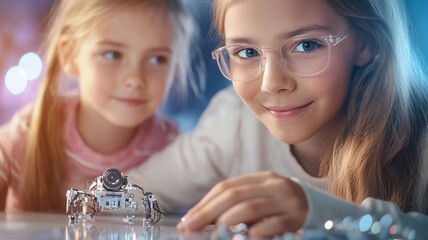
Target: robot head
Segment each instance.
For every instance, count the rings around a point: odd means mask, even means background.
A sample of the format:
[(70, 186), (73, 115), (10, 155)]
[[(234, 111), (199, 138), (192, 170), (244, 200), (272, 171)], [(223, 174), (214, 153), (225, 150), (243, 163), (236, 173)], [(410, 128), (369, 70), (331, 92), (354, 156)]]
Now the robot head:
[(119, 190), (122, 186), (127, 184), (127, 178), (123, 176), (121, 172), (117, 169), (116, 168), (112, 168), (110, 169), (109, 169), (104, 172), (102, 177), (103, 187), (108, 190), (114, 191)]

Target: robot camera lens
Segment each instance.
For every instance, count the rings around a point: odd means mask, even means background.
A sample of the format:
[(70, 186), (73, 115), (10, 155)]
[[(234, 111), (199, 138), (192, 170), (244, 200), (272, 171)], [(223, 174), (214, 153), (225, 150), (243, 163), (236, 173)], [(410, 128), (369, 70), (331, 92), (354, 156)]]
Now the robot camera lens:
[(124, 183), (124, 179), (120, 171), (117, 169), (112, 168), (105, 171), (103, 175), (103, 186), (108, 190), (119, 190)]

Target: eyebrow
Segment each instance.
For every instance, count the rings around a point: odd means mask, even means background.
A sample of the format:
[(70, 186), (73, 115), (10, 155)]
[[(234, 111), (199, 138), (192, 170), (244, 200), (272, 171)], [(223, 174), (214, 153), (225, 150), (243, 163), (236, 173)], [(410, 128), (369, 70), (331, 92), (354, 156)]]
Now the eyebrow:
[(323, 25), (315, 24), (313, 25), (312, 25), (297, 29), (287, 33), (283, 35), (286, 38), (288, 38), (305, 34), (309, 32), (316, 31), (331, 31), (332, 29), (331, 27)]
[[(112, 40), (102, 40), (96, 43), (101, 46), (108, 46), (121, 48), (125, 48), (128, 46), (124, 44), (123, 43)], [(172, 52), (172, 51), (171, 47), (159, 47), (155, 46), (150, 48), (150, 51), (155, 52), (168, 52), (168, 53)]]
[(100, 40), (102, 41), (98, 41), (97, 44), (98, 45), (104, 46), (102, 45), (110, 46), (121, 47), (125, 47), (125, 45), (119, 42), (112, 40)]
[[(277, 38), (286, 39), (293, 37), (306, 34), (310, 32), (317, 31), (332, 31), (331, 27), (323, 25), (315, 24), (296, 29), (292, 31), (280, 34), (281, 35)], [(232, 44), (239, 43), (250, 44), (254, 44), (255, 42), (254, 40), (247, 38), (233, 38), (231, 39), (227, 39), (226, 38), (225, 43)]]

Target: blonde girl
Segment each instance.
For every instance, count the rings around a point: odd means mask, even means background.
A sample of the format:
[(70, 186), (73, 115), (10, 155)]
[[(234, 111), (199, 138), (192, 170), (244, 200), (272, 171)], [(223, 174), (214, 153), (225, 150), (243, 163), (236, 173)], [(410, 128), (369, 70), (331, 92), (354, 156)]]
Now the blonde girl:
[[(160, 116), (156, 112), (174, 79), (178, 79), (183, 90), (187, 89), (186, 83), (191, 78), (189, 62), (192, 34), (194, 29), (192, 21), (179, 0), (63, 0), (55, 1), (46, 41), (46, 75), (35, 103), (19, 112), (11, 121), (0, 129), (0, 209), (7, 211), (65, 211), (65, 191), (71, 187), (84, 187), (85, 182), (93, 179), (105, 170), (112, 167), (125, 171), (146, 160), (152, 153), (161, 149), (177, 135), (178, 131), (172, 122)], [(62, 90), (62, 73), (78, 80), (79, 88), (78, 94), (64, 94)]]
[[(178, 228), (183, 231), (195, 231), (212, 222), (234, 225), (244, 222), (249, 227), (248, 234), (252, 236), (269, 237), (304, 228), (324, 229), (329, 220), (341, 220), (349, 215), (355, 219), (369, 213), (376, 222), (388, 214), (403, 233), (405, 238), (422, 238), (428, 235), (428, 214), (428, 149), (426, 138), (428, 103), (427, 76), (412, 43), (403, 1), (371, 0), (284, 0), (252, 1), (214, 0), (215, 24), (225, 44), (212, 52), (224, 76), (232, 81), (234, 89), (246, 106), (269, 130), (272, 135), (288, 145), (290, 154), (284, 154), (282, 161), (291, 163), (296, 162), (314, 179), (302, 179), (303, 174), (297, 172), (286, 175), (277, 174), (281, 169), (235, 177), (217, 184), (199, 203), (186, 214)], [(314, 188), (317, 179), (324, 183), (317, 186), (326, 192)], [(260, 163), (269, 159), (258, 159)]]

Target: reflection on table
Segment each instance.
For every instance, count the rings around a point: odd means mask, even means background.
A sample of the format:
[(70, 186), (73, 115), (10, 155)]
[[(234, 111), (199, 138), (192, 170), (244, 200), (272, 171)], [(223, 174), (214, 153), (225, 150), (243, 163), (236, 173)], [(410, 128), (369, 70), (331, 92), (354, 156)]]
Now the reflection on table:
[[(64, 214), (30, 213), (22, 213), (12, 214), (0, 213), (0, 240), (5, 239), (10, 240), (33, 239), (39, 240), (62, 239), (69, 240), (86, 239), (127, 240), (229, 240), (263, 240), (259, 238), (255, 239), (250, 238), (244, 234), (243, 235), (235, 233), (227, 226), (216, 226), (210, 225), (200, 232), (192, 233), (178, 233), (176, 228), (179, 218), (169, 217), (162, 218), (157, 224), (149, 228), (143, 227), (143, 218), (137, 216), (131, 224), (123, 221), (126, 216), (110, 212), (94, 216), (93, 220), (81, 219), (75, 224), (70, 224), (68, 220), (68, 215)], [(387, 234), (383, 231), (378, 232), (358, 230), (362, 223), (363, 218), (355, 220), (348, 218), (341, 221), (333, 222), (327, 229), (317, 229), (313, 230), (309, 229), (295, 233), (288, 233), (274, 238), (271, 240), (347, 239), (355, 240), (384, 239), (416, 239), (410, 232), (404, 229), (392, 234)]]
[(68, 215), (64, 214), (28, 213), (10, 214), (0, 213), (0, 239), (6, 239), (10, 240), (15, 239), (65, 239), (69, 240), (82, 239), (105, 239), (114, 240), (129, 239), (148, 240), (167, 239), (190, 240), (197, 240), (210, 239), (211, 230), (208, 228), (204, 231), (196, 233), (180, 234), (176, 231), (176, 225), (179, 219), (175, 218), (165, 218), (152, 227), (147, 229), (143, 227), (142, 222), (137, 219), (131, 224), (122, 222), (123, 216), (117, 215), (105, 215), (95, 216), (93, 220), (82, 220), (75, 224), (68, 224)]

